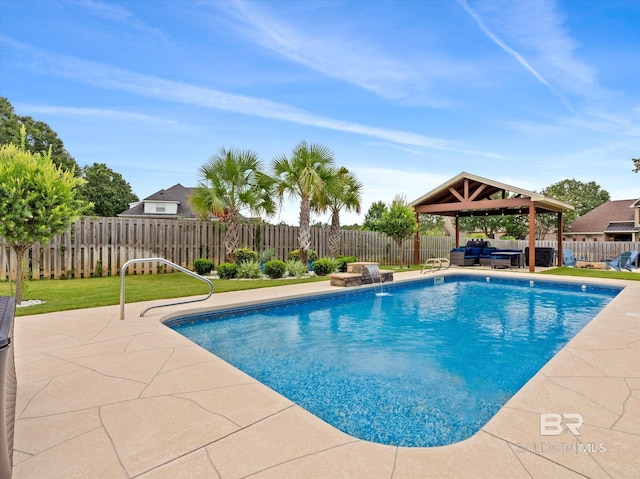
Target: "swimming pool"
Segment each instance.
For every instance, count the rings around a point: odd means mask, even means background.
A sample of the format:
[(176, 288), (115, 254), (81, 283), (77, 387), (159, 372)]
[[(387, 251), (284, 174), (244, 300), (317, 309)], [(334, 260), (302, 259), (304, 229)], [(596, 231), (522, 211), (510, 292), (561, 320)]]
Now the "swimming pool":
[(433, 278), (384, 287), (392, 296), (376, 297), (371, 290), (343, 291), (335, 294), (178, 318), (166, 323), (176, 330), (336, 427), (356, 437), (380, 443), (407, 446), (435, 446), (449, 444), (469, 437), (482, 427), (508, 399), (619, 292), (620, 288), (578, 285), (538, 280), (534, 282), (488, 277), (449, 275), (436, 282)]

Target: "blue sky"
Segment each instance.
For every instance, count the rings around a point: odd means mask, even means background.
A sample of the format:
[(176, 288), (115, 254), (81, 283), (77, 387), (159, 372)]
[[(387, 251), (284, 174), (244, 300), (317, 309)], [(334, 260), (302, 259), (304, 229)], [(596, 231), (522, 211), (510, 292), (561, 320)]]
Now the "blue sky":
[[(204, 1), (190, 0), (69, 1), (2, 0), (0, 7), (0, 95), (7, 97), (19, 115), (29, 115), (52, 126), (78, 164), (104, 163), (124, 176), (140, 199), (179, 182), (188, 187), (197, 185), (197, 169), (222, 147), (255, 150), (267, 166), (274, 157), (289, 153), (301, 139), (332, 148), (337, 163), (353, 171), (364, 185), (362, 215), (342, 214), (342, 224), (361, 223), (372, 201), (390, 202), (399, 193), (412, 201), (463, 171), (535, 191), (567, 178), (596, 182), (616, 200), (640, 197), (640, 175), (631, 173), (632, 159), (640, 156), (640, 1), (476, 1), (468, 0), (394, 1)], [(298, 204), (287, 202), (276, 220), (297, 225)]]

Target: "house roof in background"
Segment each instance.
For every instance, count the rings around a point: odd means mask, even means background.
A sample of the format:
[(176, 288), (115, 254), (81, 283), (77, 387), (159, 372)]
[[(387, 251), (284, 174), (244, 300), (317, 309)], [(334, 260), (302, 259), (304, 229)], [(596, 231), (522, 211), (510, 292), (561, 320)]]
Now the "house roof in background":
[[(175, 202), (180, 203), (182, 202), (168, 191), (163, 189), (151, 195), (142, 201), (160, 201)], [(175, 190), (177, 186), (180, 187), (183, 185), (177, 184), (170, 188)], [(183, 199), (182, 203), (185, 200)]]
[[(173, 218), (177, 217), (186, 218), (200, 218), (192, 209), (189, 202), (189, 195), (196, 189), (191, 187), (185, 187), (179, 183), (167, 189), (163, 189), (149, 196), (133, 207), (119, 214), (118, 216), (125, 217), (135, 216), (136, 217), (156, 217)], [(177, 214), (144, 214), (144, 202), (169, 202), (178, 203)]]
[(633, 199), (624, 200), (608, 201), (590, 211), (579, 218), (571, 224), (568, 232), (569, 234), (584, 233), (601, 233), (605, 231), (612, 222), (629, 222), (634, 223), (634, 211), (633, 206), (639, 200)]
[(609, 223), (604, 231), (606, 233), (625, 233), (636, 232), (640, 231), (640, 227), (636, 227), (633, 221), (629, 222), (613, 222)]

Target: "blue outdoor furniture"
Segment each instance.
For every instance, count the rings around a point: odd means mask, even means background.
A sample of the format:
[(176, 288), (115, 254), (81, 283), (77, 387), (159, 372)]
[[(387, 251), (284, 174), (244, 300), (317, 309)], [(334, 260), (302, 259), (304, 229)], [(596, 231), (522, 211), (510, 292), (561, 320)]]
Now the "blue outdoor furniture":
[(567, 249), (568, 250), (563, 250), (563, 266), (572, 267), (576, 267), (577, 262), (575, 257), (572, 251)]
[(631, 267), (635, 267), (637, 270), (639, 267), (639, 259), (640, 253), (637, 251), (632, 251), (631, 254), (629, 263)]
[(631, 252), (623, 252), (618, 258), (608, 259), (605, 260), (605, 269), (613, 268), (620, 272), (622, 269), (626, 269), (631, 272)]

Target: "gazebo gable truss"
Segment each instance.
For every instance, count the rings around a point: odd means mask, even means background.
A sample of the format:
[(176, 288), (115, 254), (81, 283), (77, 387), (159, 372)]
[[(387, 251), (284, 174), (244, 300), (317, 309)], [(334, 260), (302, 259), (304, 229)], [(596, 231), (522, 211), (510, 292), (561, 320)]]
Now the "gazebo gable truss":
[[(430, 214), (456, 217), (456, 246), (459, 246), (459, 217), (475, 216), (479, 211), (481, 216), (528, 214), (529, 218), (529, 257), (530, 271), (534, 272), (535, 230), (535, 214), (540, 213), (553, 213), (557, 214), (558, 240), (558, 266), (562, 263), (562, 215), (563, 211), (575, 209), (571, 205), (536, 193), (490, 180), (463, 172), (442, 185), (409, 204), (414, 209), (417, 222), (420, 214)], [(416, 233), (414, 253), (414, 261), (418, 262), (419, 233)]]

